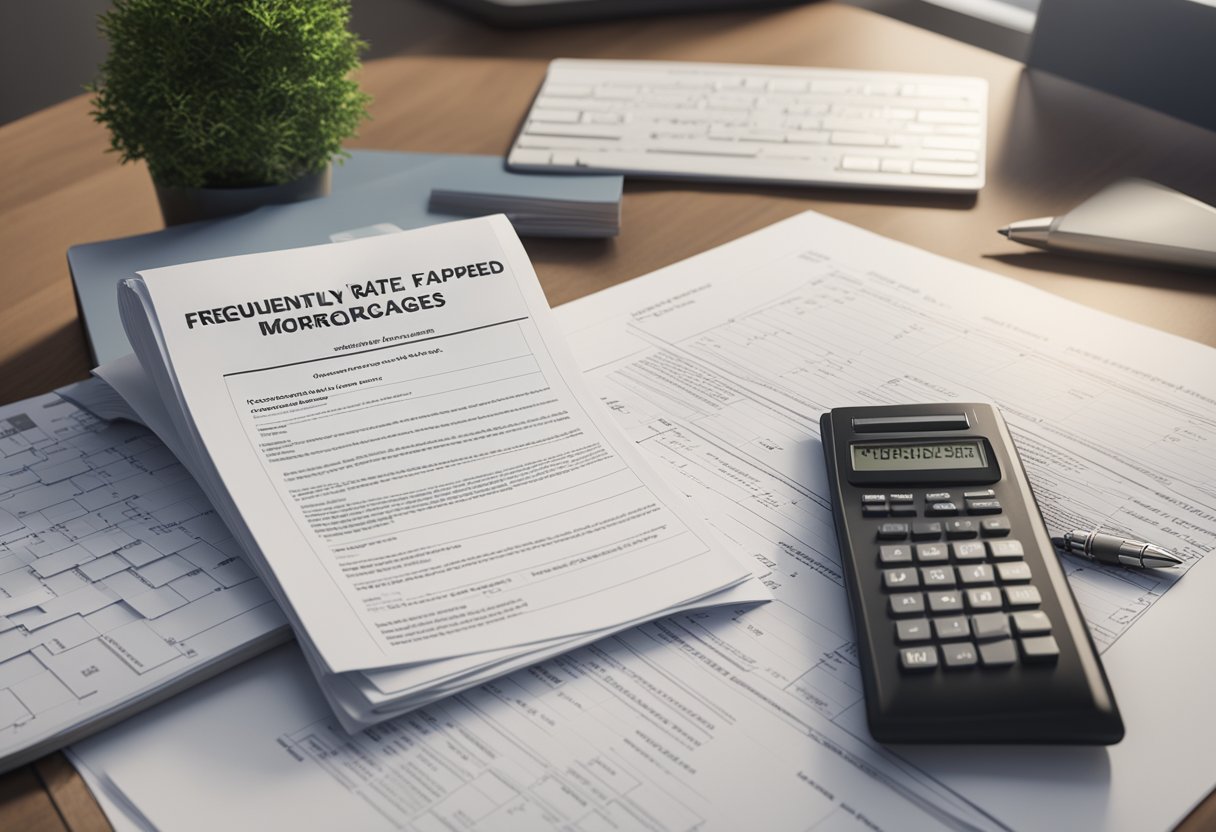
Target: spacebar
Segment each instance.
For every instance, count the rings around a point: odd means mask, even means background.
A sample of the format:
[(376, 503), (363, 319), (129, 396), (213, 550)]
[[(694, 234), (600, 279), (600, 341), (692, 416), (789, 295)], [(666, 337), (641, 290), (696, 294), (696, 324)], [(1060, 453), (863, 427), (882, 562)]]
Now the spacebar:
[(756, 150), (748, 148), (735, 146), (725, 142), (711, 142), (707, 143), (693, 142), (671, 142), (658, 144), (649, 144), (644, 149), (645, 153), (707, 156), (737, 158), (755, 158), (757, 154)]
[(607, 151), (603, 152), (577, 152), (577, 166), (588, 171), (611, 171), (627, 173), (684, 176), (717, 176), (742, 179), (752, 178), (781, 181), (799, 181), (812, 172), (810, 166), (794, 165), (788, 160), (738, 157), (734, 156), (646, 152)]

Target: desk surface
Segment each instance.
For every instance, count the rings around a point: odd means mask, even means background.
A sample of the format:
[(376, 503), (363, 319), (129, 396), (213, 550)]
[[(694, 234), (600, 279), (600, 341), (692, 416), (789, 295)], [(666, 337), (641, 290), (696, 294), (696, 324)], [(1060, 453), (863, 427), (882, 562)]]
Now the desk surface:
[[(611, 241), (527, 241), (526, 246), (552, 305), (559, 304), (682, 259), (809, 208), (952, 258), (1007, 275), (1084, 304), (1216, 346), (1216, 285), (1210, 276), (1115, 264), (1098, 264), (1020, 248), (994, 232), (1010, 220), (1060, 213), (1117, 176), (1145, 176), (1216, 204), (1216, 134), (1023, 67), (1018, 63), (861, 10), (829, 3), (793, 9), (626, 22), (522, 32), (495, 31), (435, 8), (401, 0), (400, 24), (382, 34), (405, 41), (395, 56), (371, 62), (363, 69), (362, 84), (377, 100), (355, 146), (416, 151), (501, 154), (506, 150), (552, 56), (708, 60), (966, 74), (984, 77), (990, 82), (989, 183), (977, 198), (832, 190), (640, 182), (627, 184), (621, 237)], [(161, 224), (152, 189), (143, 166), (119, 166), (106, 150), (107, 135), (89, 120), (87, 100), (81, 96), (0, 129), (0, 249), (5, 259), (0, 281), (0, 403), (26, 397), (86, 376), (89, 367), (64, 255), (71, 244), (155, 230)], [(0, 829), (83, 831), (109, 828), (78, 776), (60, 755), (0, 777)], [(1180, 829), (1216, 829), (1216, 796), (1209, 796)]]

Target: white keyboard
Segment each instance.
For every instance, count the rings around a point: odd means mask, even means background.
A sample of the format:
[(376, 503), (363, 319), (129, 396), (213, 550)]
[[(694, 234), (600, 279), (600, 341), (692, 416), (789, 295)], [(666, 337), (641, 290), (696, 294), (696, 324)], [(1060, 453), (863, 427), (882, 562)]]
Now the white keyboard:
[(984, 185), (988, 83), (977, 78), (810, 68), (698, 63), (555, 59), (552, 64), (507, 159), (513, 170), (619, 173), (658, 178), (723, 179), (761, 183), (802, 184), (945, 192), (976, 192)]

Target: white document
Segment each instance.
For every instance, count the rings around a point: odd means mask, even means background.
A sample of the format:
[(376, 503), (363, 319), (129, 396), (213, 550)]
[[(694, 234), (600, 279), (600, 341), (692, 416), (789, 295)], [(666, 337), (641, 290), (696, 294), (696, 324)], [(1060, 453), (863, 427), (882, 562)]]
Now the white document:
[(593, 634), (665, 613), (742, 582), (749, 570), (717, 545), (705, 525), (653, 474), (590, 395), (552, 329), (547, 305), (521, 246), (505, 218), (495, 217), (317, 247), (195, 263), (147, 272), (120, 291), (124, 320), (141, 361), (156, 383), (180, 434), (195, 445), (204, 479), (225, 491), (218, 506), (233, 527), (247, 526), (249, 548), (325, 670), (338, 673), (397, 667)]
[[(1201, 556), (1213, 547), (1216, 351), (1098, 313), (809, 212), (668, 269), (563, 307), (558, 313), (590, 382), (631, 436), (729, 539), (757, 558), (778, 601), (754, 608), (672, 617), (630, 631), (347, 739), (303, 685), (302, 664), (284, 651), (76, 749), (163, 830), (252, 826), (288, 805), (299, 828), (322, 828), (340, 813), (367, 827), (464, 828), (840, 829), (980, 828), (1149, 830), (1171, 828), (1212, 787), (1216, 770), (1216, 664), (1209, 660), (1216, 576)], [(869, 739), (817, 434), (817, 416), (831, 406), (950, 399), (996, 401), (1003, 409), (1052, 530), (1099, 524), (1173, 548), (1189, 561), (1176, 572), (1138, 573), (1072, 563), (1070, 577), (1099, 642), (1128, 731), (1114, 748), (883, 748)]]
[[(286, 638), (286, 621), (234, 547), (231, 538), (194, 482), (155, 436), (133, 424), (105, 424), (54, 393), (0, 407), (0, 770), (8, 770), (130, 713), (137, 708)], [(81, 391), (101, 389), (99, 382), (76, 384)]]

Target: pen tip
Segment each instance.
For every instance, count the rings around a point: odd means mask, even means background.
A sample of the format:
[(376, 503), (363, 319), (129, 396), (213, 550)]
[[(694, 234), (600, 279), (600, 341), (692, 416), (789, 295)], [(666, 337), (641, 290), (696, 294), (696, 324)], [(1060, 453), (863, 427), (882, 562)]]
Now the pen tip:
[(998, 229), (998, 233), (1007, 238), (1010, 236), (1010, 229), (1007, 225), (1006, 227)]

